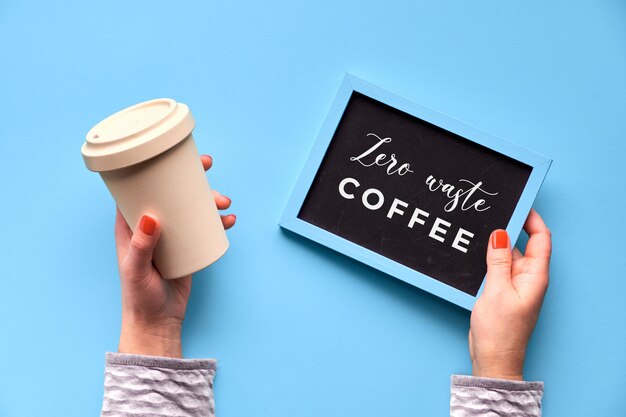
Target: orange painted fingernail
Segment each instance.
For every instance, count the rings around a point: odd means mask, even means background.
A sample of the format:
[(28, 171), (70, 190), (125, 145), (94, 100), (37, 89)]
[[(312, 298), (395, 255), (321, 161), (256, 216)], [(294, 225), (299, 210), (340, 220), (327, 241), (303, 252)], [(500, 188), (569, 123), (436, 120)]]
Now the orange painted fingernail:
[(500, 249), (507, 248), (508, 246), (508, 235), (506, 231), (507, 230), (496, 230), (492, 235), (492, 245), (493, 249)]
[(143, 215), (140, 221), (140, 225), (139, 226), (141, 231), (146, 234), (149, 235), (153, 235), (154, 232), (156, 228), (156, 220), (151, 217), (147, 215)]
[(212, 166), (212, 159), (210, 156), (206, 155), (201, 155), (200, 159), (204, 169), (206, 170), (211, 164)]

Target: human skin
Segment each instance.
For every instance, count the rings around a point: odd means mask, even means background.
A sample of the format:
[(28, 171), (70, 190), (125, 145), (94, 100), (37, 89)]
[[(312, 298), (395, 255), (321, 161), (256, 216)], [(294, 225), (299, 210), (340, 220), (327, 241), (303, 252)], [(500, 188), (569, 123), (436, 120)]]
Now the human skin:
[(523, 254), (516, 248), (511, 251), (509, 238), (504, 230), (494, 231), (491, 236), (487, 254), (487, 264), (488, 268), (484, 291), (477, 301), (471, 316), (469, 336), (469, 346), (473, 376), (515, 380), (523, 380), (523, 370), (527, 346), (538, 318), (549, 281), (549, 266), (551, 254), (551, 233), (535, 209), (531, 211), (523, 228), (530, 237)]
[[(144, 215), (132, 231), (118, 209), (115, 224), (115, 236), (122, 295), (122, 324), (118, 352), (179, 358), (182, 358), (181, 330), (191, 289), (192, 281), (191, 275), (176, 279), (163, 279), (152, 263), (152, 255), (160, 234), (160, 224), (156, 217)], [(230, 208), (231, 200), (217, 192), (213, 191), (218, 210), (224, 210)], [(230, 214), (220, 216), (225, 229), (231, 228), (236, 223), (236, 215)], [(212, 167), (212, 158), (204, 154), (201, 158), (205, 171)]]
[[(551, 233), (535, 210), (531, 210), (524, 226), (529, 238), (524, 255), (516, 247), (512, 252), (509, 239), (504, 230), (497, 230), (492, 233), (487, 253), (487, 265), (488, 269), (484, 291), (477, 301), (471, 316), (469, 336), (469, 348), (474, 376), (516, 380), (523, 380), (523, 369), (527, 345), (538, 318), (548, 284), (549, 266), (551, 251)], [(158, 219), (143, 216), (132, 232), (118, 210), (116, 220), (115, 233), (122, 290), (122, 327), (118, 352), (171, 357), (182, 357), (181, 329), (191, 288), (191, 276), (173, 280), (164, 280), (152, 264), (152, 252), (158, 240), (160, 230)], [(223, 210), (229, 208), (231, 200), (214, 191), (215, 199), (218, 209)], [(234, 215), (226, 215), (221, 218), (226, 230), (232, 227), (237, 219)], [(212, 158), (202, 155), (203, 166), (208, 170), (212, 164)]]

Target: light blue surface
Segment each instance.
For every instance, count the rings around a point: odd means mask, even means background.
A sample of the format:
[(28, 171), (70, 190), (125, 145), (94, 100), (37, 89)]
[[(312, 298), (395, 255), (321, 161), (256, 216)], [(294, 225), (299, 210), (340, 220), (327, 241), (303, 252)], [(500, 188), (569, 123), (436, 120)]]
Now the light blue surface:
[(355, 91), (433, 124), (530, 166), (532, 170), (509, 222), (506, 228), (511, 241), (516, 241), (552, 162), (552, 160), (472, 127), (373, 84), (347, 73), (328, 114), (287, 204), (280, 223), (281, 227), (299, 234), (362, 262), (370, 266), (467, 309), (472, 310), (477, 299), (483, 291), (484, 280), (476, 296), (466, 293), (359, 245), (298, 218), (298, 214), (302, 206), (352, 95)]
[(276, 225), (345, 71), (386, 87), (429, 107), (555, 159), (535, 206), (554, 232), (551, 286), (528, 354), (527, 377), (546, 381), (545, 416), (617, 416), (626, 408), (623, 379), (626, 369), (626, 263), (624, 252), (626, 189), (626, 3), (620, 0), (558, 1), (438, 1), (198, 2), (144, 1), (68, 2), (4, 0), (0, 4), (0, 168), (2, 289), (0, 293), (0, 416), (97, 416), (101, 404), (104, 351), (116, 349), (121, 313), (113, 237), (114, 205), (98, 175), (86, 171), (78, 150), (89, 127), (114, 110), (153, 97), (170, 96), (189, 104), (197, 121), (195, 135), (201, 148), (215, 157), (212, 185), (233, 198), (238, 221), (227, 256), (196, 278), (184, 333), (186, 356), (219, 358), (216, 394), (218, 416), (444, 416), (448, 411), (450, 373), (470, 372), (467, 345), (468, 312), (309, 241), (281, 231)]

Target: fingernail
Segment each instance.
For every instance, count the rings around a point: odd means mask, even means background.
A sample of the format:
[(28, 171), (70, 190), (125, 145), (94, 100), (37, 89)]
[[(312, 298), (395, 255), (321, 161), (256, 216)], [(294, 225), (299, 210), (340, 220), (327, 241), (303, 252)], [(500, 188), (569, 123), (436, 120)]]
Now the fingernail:
[(507, 248), (508, 244), (508, 236), (506, 230), (496, 230), (492, 235), (492, 245), (493, 249), (500, 249)]
[(223, 196), (221, 197), (223, 197), (227, 199), (229, 204), (233, 203), (232, 202), (232, 201), (229, 197), (221, 195)]
[(141, 231), (146, 234), (149, 235), (153, 235), (154, 232), (156, 227), (156, 223), (155, 219), (147, 215), (143, 215), (140, 221), (140, 225), (139, 226)]

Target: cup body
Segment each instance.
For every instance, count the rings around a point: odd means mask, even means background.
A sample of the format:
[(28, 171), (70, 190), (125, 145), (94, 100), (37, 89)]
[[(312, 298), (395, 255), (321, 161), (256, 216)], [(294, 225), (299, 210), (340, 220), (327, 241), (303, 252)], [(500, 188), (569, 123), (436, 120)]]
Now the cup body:
[(143, 214), (151, 214), (157, 217), (161, 226), (161, 235), (153, 256), (154, 264), (164, 278), (169, 279), (182, 277), (207, 267), (221, 257), (226, 251), (229, 245), (214, 198), (197, 149), (191, 133), (176, 145), (166, 151), (139, 163), (130, 166), (99, 172), (102, 178), (116, 202), (124, 218), (133, 230)]

